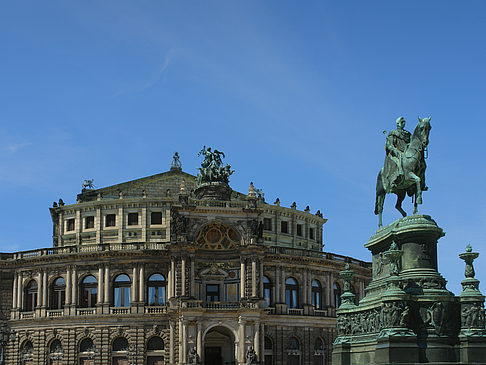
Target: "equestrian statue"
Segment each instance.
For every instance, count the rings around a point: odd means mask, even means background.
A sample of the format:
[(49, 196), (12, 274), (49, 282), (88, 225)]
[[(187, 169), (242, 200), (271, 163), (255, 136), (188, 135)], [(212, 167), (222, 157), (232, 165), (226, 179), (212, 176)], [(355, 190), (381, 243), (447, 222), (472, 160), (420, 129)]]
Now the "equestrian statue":
[(430, 122), (431, 117), (422, 119), (419, 117), (417, 126), (412, 134), (404, 129), (405, 125), (405, 118), (399, 117), (396, 121), (397, 129), (391, 131), (387, 136), (385, 146), (386, 155), (384, 165), (380, 171), (377, 178), (376, 192), (375, 215), (379, 215), (379, 227), (382, 227), (382, 215), (385, 197), (386, 194), (392, 193), (397, 195), (397, 201), (395, 207), (401, 213), (404, 218), (407, 215), (401, 206), (406, 194), (412, 197), (414, 204), (413, 214), (417, 213), (417, 205), (422, 203), (422, 192), (428, 190), (425, 181), (425, 175), (426, 165), (425, 161), (427, 148), (429, 141), (429, 135), (431, 127)]

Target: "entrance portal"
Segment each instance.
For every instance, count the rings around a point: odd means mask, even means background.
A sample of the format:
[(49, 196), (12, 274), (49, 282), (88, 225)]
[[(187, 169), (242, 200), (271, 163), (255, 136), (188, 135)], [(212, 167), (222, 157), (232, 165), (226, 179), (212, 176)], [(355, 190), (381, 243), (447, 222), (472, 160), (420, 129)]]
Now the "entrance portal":
[(204, 365), (235, 365), (235, 341), (233, 333), (227, 328), (220, 326), (208, 331), (204, 339)]

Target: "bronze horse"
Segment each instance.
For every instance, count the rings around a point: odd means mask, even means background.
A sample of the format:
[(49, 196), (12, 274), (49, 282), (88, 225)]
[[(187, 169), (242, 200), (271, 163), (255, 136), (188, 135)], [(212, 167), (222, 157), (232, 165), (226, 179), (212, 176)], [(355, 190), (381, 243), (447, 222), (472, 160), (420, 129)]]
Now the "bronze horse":
[(383, 167), (380, 171), (377, 178), (375, 210), (375, 215), (379, 215), (379, 227), (382, 227), (382, 213), (386, 193), (393, 193), (397, 195), (397, 201), (395, 207), (401, 213), (404, 218), (407, 215), (401, 206), (406, 194), (409, 196), (414, 196), (414, 207), (413, 214), (417, 214), (417, 205), (422, 203), (422, 191), (426, 191), (425, 180), (425, 171), (426, 167), (424, 159), (424, 152), (429, 142), (429, 135), (431, 127), (430, 122), (431, 117), (422, 119), (419, 117), (419, 122), (414, 131), (409, 144), (405, 149), (400, 159), (403, 174), (394, 182), (386, 185), (384, 179), (389, 178), (383, 175)]

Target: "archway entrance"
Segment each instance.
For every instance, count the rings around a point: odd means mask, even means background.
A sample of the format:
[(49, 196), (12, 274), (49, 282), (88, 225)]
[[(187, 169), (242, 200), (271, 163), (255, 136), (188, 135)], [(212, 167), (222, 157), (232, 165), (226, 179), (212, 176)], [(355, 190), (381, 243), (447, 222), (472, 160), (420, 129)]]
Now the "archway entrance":
[(235, 341), (233, 333), (227, 328), (220, 326), (213, 328), (206, 333), (204, 340), (204, 365), (235, 365)]

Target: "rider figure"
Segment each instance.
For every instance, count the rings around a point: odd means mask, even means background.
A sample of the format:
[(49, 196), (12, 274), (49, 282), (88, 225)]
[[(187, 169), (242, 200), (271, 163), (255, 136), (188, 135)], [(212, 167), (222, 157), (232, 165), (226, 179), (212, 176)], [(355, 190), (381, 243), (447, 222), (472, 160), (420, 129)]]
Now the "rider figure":
[[(391, 184), (395, 184), (398, 178), (403, 175), (402, 165), (401, 162), (401, 158), (408, 144), (410, 143), (411, 133), (404, 129), (405, 123), (404, 117), (399, 117), (396, 121), (397, 129), (390, 131), (386, 139), (385, 149), (387, 158), (388, 158), (388, 163), (393, 162), (396, 166), (389, 166), (388, 171), (390, 173), (389, 178), (392, 174), (395, 175), (390, 181)], [(393, 174), (394, 171), (397, 174)]]

